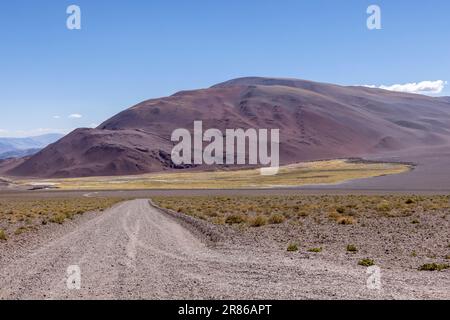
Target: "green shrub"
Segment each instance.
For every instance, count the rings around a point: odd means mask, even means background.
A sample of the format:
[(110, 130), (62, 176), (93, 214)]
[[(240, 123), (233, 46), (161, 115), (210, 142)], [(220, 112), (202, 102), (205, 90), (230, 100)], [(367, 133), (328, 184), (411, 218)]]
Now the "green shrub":
[(359, 265), (367, 267), (373, 266), (375, 265), (374, 260), (367, 258), (363, 259), (358, 262), (358, 266)]
[(318, 253), (322, 252), (322, 248), (320, 247), (316, 248), (312, 248), (308, 249), (308, 252)]
[(290, 252), (294, 252), (298, 251), (298, 245), (294, 243), (290, 243), (288, 246), (287, 251)]
[(352, 244), (348, 245), (347, 245), (346, 249), (349, 253), (350, 252), (354, 253), (358, 251), (357, 247), (354, 245), (350, 245)]
[(428, 263), (430, 264), (425, 264), (420, 267), (419, 266), (419, 271), (442, 271), (442, 270), (450, 268), (450, 265), (446, 264)]

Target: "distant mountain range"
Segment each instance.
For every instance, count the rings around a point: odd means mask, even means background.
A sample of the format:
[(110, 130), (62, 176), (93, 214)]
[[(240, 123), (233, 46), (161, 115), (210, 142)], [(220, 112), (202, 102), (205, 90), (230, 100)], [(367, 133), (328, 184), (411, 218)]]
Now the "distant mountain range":
[(420, 148), (450, 144), (450, 99), (446, 96), (441, 98), (354, 86), (344, 86), (293, 79), (249, 77), (231, 80), (205, 89), (180, 92), (168, 97), (145, 101), (118, 114), (94, 129), (78, 129), (31, 157), (0, 165), (0, 172), (6, 175), (34, 177), (75, 177), (137, 174), (180, 169), (172, 163), (170, 154), (174, 144), (170, 139), (174, 129), (181, 128), (192, 130), (194, 121), (203, 120), (203, 129), (216, 128), (223, 132), (227, 129), (274, 128), (280, 129), (280, 160), (282, 164), (313, 160), (350, 157), (357, 157), (409, 150), (412, 154)]
[(34, 154), (38, 152), (50, 144), (55, 142), (65, 136), (61, 134), (47, 134), (41, 136), (21, 138), (0, 138), (0, 159), (15, 158), (29, 156)]

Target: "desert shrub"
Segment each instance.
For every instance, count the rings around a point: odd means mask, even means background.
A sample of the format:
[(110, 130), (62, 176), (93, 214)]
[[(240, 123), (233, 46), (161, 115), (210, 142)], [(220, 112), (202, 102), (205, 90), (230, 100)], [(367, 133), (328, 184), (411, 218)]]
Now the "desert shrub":
[(379, 212), (387, 213), (391, 211), (392, 209), (392, 207), (389, 201), (385, 200), (384, 200), (377, 204), (376, 209)]
[(430, 264), (425, 264), (418, 268), (420, 269), (417, 270), (422, 271), (442, 271), (442, 270), (450, 268), (450, 265), (446, 264), (428, 263)]
[(346, 210), (345, 209), (344, 207), (338, 207), (337, 209), (336, 207), (336, 212), (340, 214), (344, 214)]
[(320, 247), (316, 248), (312, 248), (308, 249), (308, 252), (318, 253), (322, 252), (322, 248)]
[(0, 241), (5, 241), (7, 240), (7, 236), (5, 232), (5, 231), (0, 229)]
[(59, 214), (56, 214), (52, 217), (51, 217), (49, 221), (53, 223), (62, 224), (66, 219), (66, 215), (62, 213), (57, 213)]
[(348, 252), (352, 252), (353, 253), (358, 251), (357, 247), (354, 245), (350, 244), (348, 245), (347, 245), (346, 249)]
[(259, 215), (255, 217), (253, 217), (250, 221), (250, 226), (255, 227), (259, 227), (263, 226), (267, 224), (267, 218), (265, 216)]
[(15, 230), (14, 234), (17, 235), (19, 235), (27, 231), (29, 229), (25, 227), (19, 227), (19, 228)]
[(245, 220), (243, 216), (239, 214), (232, 214), (228, 216), (225, 221), (226, 224), (239, 224), (245, 222)]
[(298, 245), (295, 243), (290, 243), (288, 246), (287, 251), (289, 252), (293, 252), (298, 251)]
[(337, 220), (336, 220), (338, 224), (347, 225), (351, 225), (355, 223), (355, 219), (353, 217), (349, 216), (344, 216), (337, 218)]
[(285, 221), (285, 217), (281, 214), (277, 213), (273, 214), (269, 217), (269, 223), (272, 224), (280, 224), (284, 222)]
[(358, 265), (368, 267), (375, 265), (374, 260), (367, 258), (363, 259), (358, 262)]

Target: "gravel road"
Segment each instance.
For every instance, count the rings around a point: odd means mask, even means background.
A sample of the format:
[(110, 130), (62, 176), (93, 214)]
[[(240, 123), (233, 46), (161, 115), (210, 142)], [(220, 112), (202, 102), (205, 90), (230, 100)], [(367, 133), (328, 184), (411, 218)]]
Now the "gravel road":
[[(327, 260), (300, 253), (289, 253), (262, 247), (245, 245), (227, 245), (227, 242), (211, 245), (190, 231), (176, 219), (151, 206), (147, 200), (134, 200), (119, 204), (103, 213), (81, 220), (66, 230), (43, 241), (9, 254), (0, 261), (0, 299), (265, 299), (351, 299), (355, 298), (388, 299), (450, 298), (448, 272), (428, 273), (413, 271), (382, 270), (381, 290), (368, 289), (366, 283), (368, 276), (366, 268)], [(68, 266), (79, 266), (81, 273), (81, 289), (67, 289)]]

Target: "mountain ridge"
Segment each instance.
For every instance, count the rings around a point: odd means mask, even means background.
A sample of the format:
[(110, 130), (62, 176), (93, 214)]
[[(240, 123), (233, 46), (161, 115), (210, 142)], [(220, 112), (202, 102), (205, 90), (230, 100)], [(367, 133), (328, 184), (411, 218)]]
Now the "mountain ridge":
[(123, 111), (105, 121), (95, 129), (78, 129), (13, 168), (9, 168), (5, 173), (14, 176), (51, 177), (68, 177), (136, 174), (181, 169), (170, 161), (170, 153), (174, 143), (170, 141), (171, 132), (178, 128), (192, 129), (194, 121), (201, 120), (205, 129), (216, 128), (220, 130), (240, 128), (255, 128), (280, 129), (280, 160), (282, 164), (304, 161), (349, 157), (358, 157), (411, 148), (450, 144), (450, 109), (446, 100), (433, 97), (354, 86), (342, 86), (296, 79), (252, 77), (234, 79), (217, 84), (209, 88), (177, 92), (173, 96), (147, 100)]

